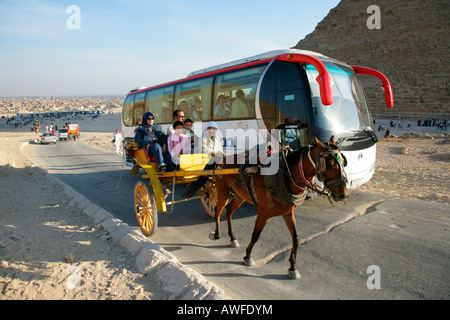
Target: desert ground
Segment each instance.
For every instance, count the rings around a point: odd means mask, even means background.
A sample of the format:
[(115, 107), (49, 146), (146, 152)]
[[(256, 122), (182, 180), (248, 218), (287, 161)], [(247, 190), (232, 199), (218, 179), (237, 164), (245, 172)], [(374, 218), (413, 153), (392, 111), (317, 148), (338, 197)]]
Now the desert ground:
[[(88, 217), (80, 213), (73, 202), (65, 196), (61, 185), (33, 163), (22, 150), (25, 143), (39, 138), (29, 127), (14, 129), (7, 128), (4, 119), (0, 119), (0, 245), (0, 300), (66, 300), (78, 299), (89, 300), (168, 299), (152, 282), (151, 277), (139, 274), (134, 266), (135, 257), (110, 239), (101, 229), (96, 229)], [(393, 137), (383, 138), (384, 131), (377, 131), (377, 135), (381, 138), (377, 146), (377, 159), (376, 172), (370, 182), (362, 186), (360, 190), (428, 201), (450, 203), (450, 137), (448, 132), (434, 127), (422, 127), (415, 124), (408, 130), (405, 121), (403, 127), (390, 128)], [(96, 119), (77, 120), (82, 132), (80, 141), (115, 156), (111, 136), (116, 129), (120, 129), (120, 115), (104, 115)], [(389, 127), (389, 120), (377, 120), (376, 126), (383, 124)]]

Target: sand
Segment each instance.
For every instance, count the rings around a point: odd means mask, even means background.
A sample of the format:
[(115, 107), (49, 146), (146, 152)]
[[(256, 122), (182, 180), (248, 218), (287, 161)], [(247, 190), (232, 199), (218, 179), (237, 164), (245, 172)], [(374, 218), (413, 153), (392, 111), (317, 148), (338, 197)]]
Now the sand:
[[(85, 299), (89, 300), (163, 299), (167, 298), (152, 282), (151, 277), (140, 274), (135, 267), (135, 257), (109, 238), (103, 230), (93, 227), (93, 222), (78, 209), (65, 195), (60, 185), (32, 162), (20, 149), (25, 143), (38, 137), (26, 127), (13, 130), (7, 129), (1, 119), (0, 124), (0, 222), (0, 300), (60, 300)], [(428, 201), (450, 203), (449, 179), (450, 175), (450, 140), (447, 132), (430, 127), (418, 127), (414, 125), (409, 131), (420, 133), (418, 138), (395, 138), (383, 139), (378, 143), (376, 172), (370, 182), (362, 186), (360, 190)], [(120, 129), (120, 115), (104, 115), (97, 119), (76, 120), (82, 131), (80, 141), (115, 156), (111, 136), (115, 129)], [(403, 129), (390, 129), (393, 134), (400, 136), (407, 132), (406, 124)], [(388, 121), (381, 121), (376, 124), (382, 123), (388, 125)], [(380, 137), (385, 132), (376, 132)]]
[[(0, 300), (94, 300), (165, 299), (164, 293), (152, 283), (152, 279), (137, 272), (135, 265), (136, 257), (118, 244), (112, 241), (104, 230), (93, 227), (94, 223), (75, 206), (66, 196), (61, 185), (54, 180), (48, 178), (46, 173), (27, 158), (20, 150), (21, 145), (38, 137), (28, 128), (13, 130), (0, 130), (0, 178), (2, 182), (0, 186)], [(106, 135), (111, 136), (113, 131), (109, 127), (117, 125), (117, 115), (112, 122), (106, 115), (101, 121), (79, 121), (81, 128), (112, 131)], [(100, 132), (93, 133), (83, 132), (84, 139), (104, 134)], [(113, 157), (113, 146), (107, 145), (104, 149), (110, 151)]]

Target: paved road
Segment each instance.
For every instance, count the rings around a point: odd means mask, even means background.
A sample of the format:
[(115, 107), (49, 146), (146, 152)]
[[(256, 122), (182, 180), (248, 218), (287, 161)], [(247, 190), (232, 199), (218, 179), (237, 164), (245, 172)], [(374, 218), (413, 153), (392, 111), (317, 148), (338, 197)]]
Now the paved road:
[[(225, 220), (222, 220), (222, 239), (215, 241), (209, 240), (208, 235), (214, 228), (213, 220), (204, 212), (199, 199), (177, 205), (173, 214), (159, 216), (159, 229), (151, 240), (171, 252), (183, 263), (189, 266), (220, 286), (231, 296), (243, 299), (448, 299), (450, 295), (450, 231), (449, 205), (354, 191), (346, 205), (340, 203), (332, 207), (326, 200), (319, 198), (309, 200), (296, 210), (297, 224), (302, 243), (298, 253), (298, 265), (302, 278), (296, 281), (287, 279), (288, 260), (291, 244), (290, 236), (282, 218), (274, 218), (269, 221), (253, 251), (256, 267), (247, 267), (243, 265), (242, 259), (253, 228), (256, 212), (252, 205), (244, 205), (235, 213), (234, 230), (241, 246), (235, 249), (229, 247)], [(42, 145), (31, 143), (23, 149), (36, 162), (94, 202), (133, 227), (138, 227), (133, 210), (133, 187), (138, 178), (129, 175), (129, 168), (123, 167), (121, 157), (105, 153), (81, 143), (71, 142), (59, 142), (55, 145)], [(177, 186), (177, 196), (185, 190), (182, 186)]]

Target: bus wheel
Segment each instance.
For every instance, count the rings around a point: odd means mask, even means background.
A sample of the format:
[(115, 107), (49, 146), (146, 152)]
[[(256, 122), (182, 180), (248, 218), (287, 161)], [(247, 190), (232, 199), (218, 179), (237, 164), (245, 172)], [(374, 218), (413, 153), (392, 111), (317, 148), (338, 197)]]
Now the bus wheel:
[(200, 199), (205, 210), (211, 217), (215, 217), (215, 209), (217, 205), (218, 199), (218, 192), (216, 187), (212, 180), (208, 180), (204, 185), (199, 191), (199, 193), (201, 197)]
[(134, 203), (135, 211), (138, 223), (143, 233), (148, 236), (152, 235), (157, 230), (158, 226), (158, 214), (155, 199), (153, 193), (148, 185), (142, 181), (138, 181), (135, 185), (134, 192)]

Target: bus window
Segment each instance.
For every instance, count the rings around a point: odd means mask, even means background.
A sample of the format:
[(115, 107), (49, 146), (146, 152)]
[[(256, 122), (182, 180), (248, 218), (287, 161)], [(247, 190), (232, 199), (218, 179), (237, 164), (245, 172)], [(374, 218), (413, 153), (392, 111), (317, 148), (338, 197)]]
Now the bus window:
[(307, 124), (307, 98), (305, 89), (305, 84), (307, 80), (299, 65), (295, 63), (288, 63), (279, 61), (275, 61), (266, 72), (261, 86), (260, 97), (260, 106), (261, 114), (267, 129), (271, 130), (285, 123), (286, 119), (294, 119), (299, 121), (303, 124)]
[(304, 89), (306, 80), (306, 76), (302, 72), (299, 64), (280, 62), (277, 65), (277, 83), (276, 106), (276, 121), (278, 125), (285, 123), (286, 119), (291, 118), (299, 121), (303, 124), (307, 123), (306, 113), (307, 97)]
[(123, 122), (125, 126), (133, 126), (134, 120), (133, 115), (134, 117), (134, 110), (133, 105), (135, 94), (127, 96), (124, 102), (122, 114)]
[(243, 70), (235, 71), (223, 74), (216, 77), (216, 81), (214, 89), (214, 120), (233, 119), (255, 118), (255, 102), (256, 88), (262, 73), (266, 67), (266, 65), (259, 65), (256, 67), (250, 68)]
[(361, 85), (354, 74), (352, 69), (337, 64), (327, 63), (326, 66), (332, 78), (333, 94), (333, 104), (329, 106), (325, 106), (321, 103), (320, 94), (320, 88), (314, 83), (318, 73), (316, 69), (309, 65), (305, 69), (310, 82), (313, 107), (314, 124), (316, 129), (324, 131), (327, 136), (334, 135), (336, 139), (346, 137), (353, 136), (354, 134), (369, 131), (373, 131), (373, 126), (370, 114)]
[(173, 102), (173, 96), (174, 86), (169, 86), (147, 91), (145, 103), (145, 108), (146, 112), (152, 112), (155, 118), (155, 123), (160, 124), (172, 123)]
[(212, 77), (208, 77), (202, 79), (181, 83), (176, 86), (175, 95), (175, 108), (184, 111), (186, 118), (195, 121), (210, 120), (211, 114), (211, 101)]
[(275, 120), (276, 102), (276, 91), (277, 73), (277, 69), (272, 65), (267, 71), (264, 76), (261, 87), (260, 92), (260, 100), (259, 98), (261, 115), (265, 125), (268, 130), (275, 129), (277, 125)]
[(144, 115), (145, 111), (145, 101), (144, 103), (145, 97), (145, 92), (140, 92), (135, 95), (134, 106), (134, 107), (133, 125), (139, 125), (142, 120), (142, 116)]

